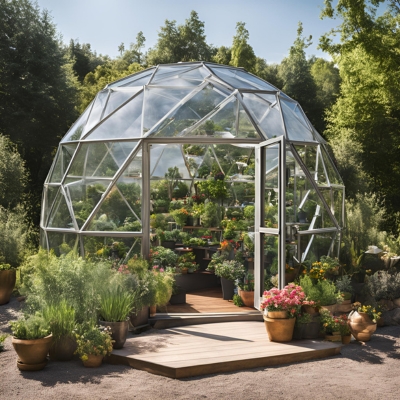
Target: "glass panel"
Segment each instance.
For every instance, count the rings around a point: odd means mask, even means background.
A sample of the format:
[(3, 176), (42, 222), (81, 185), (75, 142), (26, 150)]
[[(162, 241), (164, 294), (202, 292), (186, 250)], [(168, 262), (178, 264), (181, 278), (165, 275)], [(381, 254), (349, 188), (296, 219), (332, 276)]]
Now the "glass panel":
[[(180, 78), (170, 78), (168, 79), (162, 80), (154, 84), (156, 86), (161, 86), (167, 88), (177, 88), (175, 87), (187, 88), (191, 90), (197, 86), (202, 82), (192, 80), (188, 80)], [(153, 87), (150, 84), (149, 87)]]
[(151, 179), (164, 179), (166, 174), (169, 169), (177, 168), (181, 179), (190, 179), (189, 171), (185, 163), (185, 159), (181, 145), (177, 144), (170, 145), (153, 145), (151, 148), (150, 169)]
[(248, 73), (238, 70), (240, 71), (236, 71), (236, 75), (247, 81), (251, 84), (255, 85), (258, 89), (276, 91), (279, 90), (267, 82), (262, 80), (259, 78)]
[(208, 145), (195, 144), (191, 145), (189, 144), (185, 144), (182, 146), (187, 166), (189, 170), (191, 176), (197, 176), (197, 173), (205, 158), (208, 149)]
[(40, 229), (40, 242), (39, 244), (41, 249), (49, 250), (47, 242), (46, 233), (43, 229)]
[(313, 141), (313, 136), (310, 130), (303, 125), (283, 99), (281, 102), (282, 110), (285, 122), (287, 134), (288, 134), (288, 139), (293, 140), (309, 141)]
[(210, 68), (216, 76), (233, 87), (234, 88), (254, 89), (258, 89), (256, 85), (254, 85), (247, 81), (242, 80), (241, 77), (237, 76), (236, 72), (237, 71), (224, 68), (212, 67), (210, 65)]
[(128, 90), (113, 90), (109, 91), (111, 92), (109, 97), (103, 117), (103, 119), (113, 112), (114, 111), (129, 99), (135, 95), (138, 91), (143, 89), (140, 87)]
[(139, 142), (135, 141), (133, 142), (120, 142), (106, 143), (107, 146), (115, 162), (118, 166), (118, 168), (121, 167), (121, 166), (138, 143)]
[(130, 87), (138, 87), (142, 88), (143, 86), (148, 84), (150, 77), (151, 79), (152, 73), (150, 73), (141, 78), (134, 81), (130, 82), (126, 84), (121, 85), (120, 87), (125, 87), (123, 88)]
[(72, 206), (78, 226), (81, 228), (86, 220), (87, 219), (97, 203), (101, 200), (103, 194), (106, 190), (110, 183), (110, 181), (85, 179), (85, 180), (74, 181), (71, 179), (67, 179), (67, 183), (65, 189), (71, 202)]
[(279, 240), (278, 236), (262, 234), (264, 246), (263, 244), (264, 250), (263, 254), (264, 256), (263, 262), (264, 268), (264, 288), (278, 287), (278, 268), (279, 252), (278, 248), (279, 244)]
[(275, 94), (272, 94), (258, 93), (256, 96), (260, 97), (265, 100), (272, 105), (277, 102), (277, 99)]
[(85, 252), (85, 256), (90, 258), (99, 257), (109, 260), (111, 259), (116, 263), (127, 262), (127, 260), (133, 257), (139, 257), (141, 254), (141, 238), (139, 237), (120, 238), (108, 237), (94, 237), (84, 236), (83, 239)]
[(333, 210), (335, 218), (336, 218), (340, 227), (344, 227), (343, 203), (344, 193), (344, 189), (333, 189), (334, 210)]
[(177, 78), (181, 76), (184, 72), (190, 71), (194, 67), (192, 66), (188, 67), (186, 66), (160, 66), (154, 76), (150, 84), (152, 85), (157, 84), (163, 81), (164, 80), (168, 79), (172, 81), (175, 80), (170, 78)]
[(78, 235), (74, 234), (61, 233), (53, 232), (48, 232), (49, 247), (53, 250), (57, 256), (71, 252), (69, 251), (73, 251), (79, 252), (79, 240)]
[(71, 160), (77, 146), (77, 144), (72, 144), (68, 145), (61, 145), (58, 150), (55, 161), (54, 160), (55, 166), (51, 176), (48, 182), (55, 183), (60, 183), (62, 179)]
[(332, 161), (326, 151), (324, 147), (325, 146), (321, 146), (321, 151), (323, 159), (329, 178), (331, 184), (336, 184), (343, 185), (343, 182), (341, 178), (334, 167)]
[(307, 261), (310, 265), (315, 262), (320, 260), (322, 256), (330, 255), (332, 257), (336, 257), (337, 253), (337, 249), (338, 243), (336, 236), (336, 232), (331, 232), (325, 234), (305, 235), (301, 235), (300, 244), (301, 260), (302, 262)]
[(53, 206), (54, 198), (55, 200), (56, 196), (60, 189), (60, 187), (58, 187), (48, 186), (44, 188), (43, 199), (42, 209), (43, 217), (42, 221), (44, 226), (47, 226), (47, 222), (48, 216)]
[(108, 96), (109, 92), (108, 90), (104, 90), (98, 93), (93, 105), (89, 118), (82, 134), (83, 135), (89, 131), (99, 122), (106, 103)]
[(203, 67), (198, 67), (200, 68), (193, 69), (181, 75), (182, 78), (186, 80), (193, 80), (197, 82), (198, 84), (203, 81), (206, 77), (211, 75), (210, 72)]
[(99, 210), (89, 226), (87, 230), (100, 231), (122, 231), (141, 232), (142, 228), (141, 219), (142, 179), (142, 162), (141, 153), (138, 153), (118, 180), (115, 187), (111, 190), (103, 201)]
[(264, 221), (261, 221), (261, 226), (265, 227), (278, 228), (279, 218), (278, 212), (279, 176), (279, 144), (276, 144), (268, 146), (262, 148), (266, 162), (265, 177), (265, 192), (264, 196), (265, 202), (265, 217)]
[(173, 107), (187, 95), (191, 92), (191, 89), (171, 89), (151, 88), (147, 88), (145, 94), (145, 98), (143, 126), (143, 133), (145, 133), (151, 129), (158, 121), (171, 111)]
[(302, 146), (296, 145), (295, 147), (298, 154), (301, 158), (310, 173), (319, 186), (327, 186), (328, 183), (323, 163), (317, 146), (307, 145)]
[(226, 97), (209, 85), (202, 90), (185, 103), (178, 108), (156, 127), (151, 135), (157, 137), (164, 137), (183, 136), (185, 133), (185, 129), (195, 124), (199, 120), (209, 113), (222, 101), (226, 98)]
[[(140, 86), (147, 83), (154, 71), (155, 67), (153, 67), (143, 71), (139, 72), (133, 75), (129, 76), (114, 83), (108, 85), (108, 89), (109, 88), (124, 86)], [(140, 80), (145, 80), (147, 76), (147, 82), (145, 83), (135, 84)]]
[(243, 93), (243, 101), (247, 108), (251, 113), (254, 119), (258, 122), (262, 121), (265, 117), (268, 111), (270, 106), (270, 102), (268, 102), (261, 98), (257, 95), (249, 93)]
[(256, 138), (261, 139), (258, 133), (243, 107), (239, 104), (239, 120), (237, 137), (240, 138)]
[(74, 229), (73, 221), (67, 205), (66, 199), (60, 190), (57, 194), (56, 198), (54, 202), (54, 205), (51, 210), (49, 220), (47, 226), (53, 228), (61, 228)]
[(86, 139), (92, 140), (93, 139), (104, 139), (127, 138), (137, 138), (141, 136), (141, 120), (143, 104), (143, 92), (140, 93), (98, 126)]
[(89, 105), (84, 112), (72, 126), (70, 129), (61, 141), (61, 143), (70, 141), (79, 140), (81, 137), (91, 109), (93, 104), (93, 102), (89, 104)]

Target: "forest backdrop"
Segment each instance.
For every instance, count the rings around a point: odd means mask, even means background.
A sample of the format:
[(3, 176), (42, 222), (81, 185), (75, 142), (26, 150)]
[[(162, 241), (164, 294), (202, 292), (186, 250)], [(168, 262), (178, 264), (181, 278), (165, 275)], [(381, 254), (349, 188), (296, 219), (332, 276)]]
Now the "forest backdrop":
[[(129, 45), (122, 43), (118, 48), (119, 56), (115, 58), (97, 54), (90, 44), (72, 40), (67, 45), (63, 42), (49, 13), (28, 0), (0, 0), (0, 224), (4, 227), (0, 234), (0, 254), (4, 251), (7, 235), (17, 235), (22, 249), (28, 243), (37, 245), (42, 187), (60, 140), (93, 98), (108, 83), (156, 64), (201, 60), (241, 67), (271, 83), (299, 102), (315, 127), (329, 143), (346, 186), (346, 203), (348, 219), (343, 257), (356, 259), (371, 244), (388, 244), (392, 251), (400, 253), (400, 125), (400, 1), (386, 0), (387, 11), (379, 16), (376, 11), (383, 0), (325, 0), (321, 18), (339, 18), (337, 29), (319, 38), (305, 37), (301, 21), (292, 46), (280, 64), (272, 64), (256, 55), (249, 43), (249, 33), (244, 22), (238, 22), (232, 42), (214, 46), (207, 43), (205, 25), (194, 10), (182, 24), (169, 19), (159, 28), (157, 44), (144, 53), (145, 36), (140, 31)], [(305, 50), (314, 39), (333, 61), (315, 57), (306, 58)]]

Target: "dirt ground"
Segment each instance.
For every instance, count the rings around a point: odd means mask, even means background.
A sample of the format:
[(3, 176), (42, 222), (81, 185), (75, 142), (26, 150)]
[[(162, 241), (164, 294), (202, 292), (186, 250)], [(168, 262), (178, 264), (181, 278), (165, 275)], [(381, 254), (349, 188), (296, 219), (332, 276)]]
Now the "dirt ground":
[[(10, 336), (5, 343), (5, 351), (0, 354), (0, 399), (36, 399), (161, 399), (228, 399), (232, 400), (241, 399), (312, 399), (400, 399), (400, 326), (388, 326), (377, 329), (370, 342), (363, 344), (355, 342), (343, 347), (340, 355), (325, 359), (275, 367), (262, 368), (176, 380), (158, 376), (124, 366), (105, 364), (96, 369), (84, 368), (79, 358), (69, 362), (49, 362), (44, 370), (35, 372), (20, 372), (16, 365), (16, 354), (13, 349)], [(0, 333), (10, 333), (8, 322), (17, 316), (20, 305), (13, 297), (9, 304), (0, 306)]]

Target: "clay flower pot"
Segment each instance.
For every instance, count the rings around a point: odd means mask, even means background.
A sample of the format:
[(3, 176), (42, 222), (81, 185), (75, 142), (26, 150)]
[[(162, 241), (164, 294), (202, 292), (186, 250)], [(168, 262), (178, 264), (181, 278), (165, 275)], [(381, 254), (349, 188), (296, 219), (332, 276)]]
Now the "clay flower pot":
[(85, 367), (91, 368), (95, 368), (101, 366), (103, 358), (103, 355), (97, 355), (89, 354), (87, 355), (88, 359), (87, 360), (83, 360), (83, 363)]
[(242, 299), (245, 306), (250, 307), (254, 307), (254, 291), (248, 291), (240, 290), (239, 288), (239, 294)]
[(355, 339), (361, 341), (369, 341), (371, 338), (371, 336), (375, 331), (377, 327), (377, 324), (373, 322), (370, 318), (367, 313), (355, 311), (349, 315), (348, 322), (351, 332)]
[[(288, 318), (287, 316), (287, 312), (285, 311), (280, 312), (280, 311), (271, 312), (269, 311), (267, 316), (264, 315), (264, 321), (269, 340), (275, 342), (288, 342), (292, 340), (296, 318)], [(278, 313), (285, 313), (286, 317), (281, 317), (283, 315)]]
[(9, 301), (15, 285), (16, 279), (16, 270), (14, 269), (10, 269), (8, 270), (4, 270), (0, 271), (0, 305), (2, 305), (8, 303)]
[(18, 339), (12, 336), (12, 344), (18, 356), (19, 365), (17, 362), (17, 364), (20, 369), (39, 370), (44, 368), (47, 362), (47, 355), (49, 351), (53, 338), (51, 334), (43, 338), (28, 340)]

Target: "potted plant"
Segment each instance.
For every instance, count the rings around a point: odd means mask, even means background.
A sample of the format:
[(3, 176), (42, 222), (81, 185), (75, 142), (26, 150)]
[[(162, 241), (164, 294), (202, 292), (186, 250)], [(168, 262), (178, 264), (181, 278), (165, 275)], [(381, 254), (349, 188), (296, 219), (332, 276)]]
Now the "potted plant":
[(335, 285), (338, 291), (341, 293), (343, 300), (337, 307), (337, 312), (350, 312), (352, 308), (351, 305), (351, 298), (354, 292), (354, 290), (352, 286), (350, 277), (347, 275), (345, 275), (340, 278), (339, 278), (335, 281)]
[(2, 264), (0, 260), (0, 305), (8, 303), (10, 299), (12, 292), (13, 292), (16, 280), (16, 269), (9, 264), (3, 263)]
[(181, 207), (180, 209), (171, 211), (171, 214), (174, 219), (176, 223), (182, 227), (182, 226), (186, 225), (186, 222), (190, 214), (190, 213), (185, 207)]
[(134, 304), (135, 299), (135, 295), (126, 290), (123, 290), (121, 286), (115, 285), (111, 285), (111, 287), (100, 294), (100, 308), (99, 312), (100, 318), (100, 325), (105, 326), (109, 326), (111, 330), (111, 334), (113, 341), (113, 348), (118, 349), (122, 348), (124, 346), (128, 332), (128, 319)]
[(216, 264), (214, 268), (214, 273), (221, 278), (221, 283), (223, 294), (223, 300), (231, 300), (233, 297), (235, 285), (235, 281), (239, 279), (243, 279), (245, 272), (243, 264), (235, 260), (223, 260), (222, 263)]
[(195, 256), (192, 252), (188, 252), (183, 254), (178, 258), (178, 266), (181, 272), (184, 273), (192, 273), (197, 270), (199, 266), (195, 261)]
[(175, 266), (176, 262), (177, 262), (178, 256), (175, 252), (170, 249), (165, 248), (161, 246), (157, 246), (157, 247), (151, 249), (150, 252), (150, 262), (151, 266), (157, 265), (158, 266), (162, 266), (164, 269), (169, 266)]
[(245, 306), (250, 307), (254, 307), (254, 275), (250, 273), (246, 273), (246, 274), (243, 279), (238, 281), (239, 293), (238, 292), (239, 295), (242, 299)]
[(10, 322), (11, 329), (13, 335), (12, 340), (12, 344), (18, 356), (17, 365), (20, 370), (41, 370), (47, 365), (47, 357), (53, 338), (50, 332), (49, 326), (41, 314), (37, 313), (26, 318), (22, 318), (16, 321)]
[(110, 328), (108, 327), (94, 326), (90, 325), (83, 328), (81, 333), (76, 333), (77, 348), (76, 352), (82, 360), (85, 367), (98, 367), (101, 365), (103, 358), (111, 353), (113, 348)]
[(155, 316), (157, 306), (165, 306), (169, 301), (171, 297), (172, 293), (172, 288), (174, 280), (173, 275), (170, 273), (166, 272), (164, 268), (156, 265), (152, 267), (153, 277), (153, 281), (152, 285), (154, 285), (154, 295), (151, 301), (150, 306), (150, 316)]
[(344, 314), (339, 316), (339, 329), (341, 336), (342, 344), (349, 344), (351, 340), (351, 332), (350, 327), (348, 323), (348, 318), (347, 314)]
[(60, 361), (68, 361), (72, 359), (76, 348), (76, 342), (74, 334), (74, 330), (76, 326), (75, 311), (73, 307), (72, 308), (64, 298), (51, 304), (43, 309), (43, 317), (49, 326), (53, 336), (53, 340), (49, 352), (50, 359)]
[(312, 322), (312, 317), (310, 314), (306, 313), (301, 313), (296, 316), (296, 320), (293, 333), (293, 339), (295, 339), (300, 340), (304, 338), (306, 326), (311, 322)]
[(368, 277), (366, 286), (369, 294), (378, 302), (388, 310), (390, 310), (396, 307), (400, 307), (400, 272), (394, 273), (392, 274), (386, 271), (379, 271), (374, 274)]
[(352, 334), (356, 340), (363, 341), (368, 341), (371, 339), (371, 335), (375, 332), (377, 325), (377, 320), (380, 318), (381, 314), (374, 306), (370, 305), (363, 305), (359, 302), (353, 303), (353, 311), (349, 314), (348, 321), (349, 326)]
[(157, 237), (161, 246), (166, 248), (173, 249), (175, 248), (176, 238), (174, 231), (170, 231), (158, 229), (157, 228), (156, 233)]
[(294, 284), (290, 284), (281, 289), (273, 288), (268, 291), (264, 291), (260, 309), (267, 313), (264, 317), (267, 332), (270, 341), (286, 342), (292, 340), (296, 316), (299, 312), (303, 301), (305, 298), (305, 294), (302, 288)]
[(341, 341), (340, 326), (340, 322), (338, 317), (334, 316), (326, 309), (322, 309), (320, 312), (321, 329), (325, 334), (325, 339), (331, 341)]
[(186, 302), (186, 293), (179, 285), (178, 286), (174, 280), (172, 288), (172, 295), (169, 301), (170, 305), (185, 304)]

